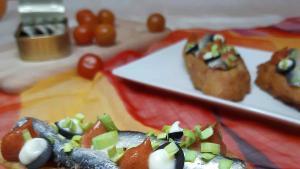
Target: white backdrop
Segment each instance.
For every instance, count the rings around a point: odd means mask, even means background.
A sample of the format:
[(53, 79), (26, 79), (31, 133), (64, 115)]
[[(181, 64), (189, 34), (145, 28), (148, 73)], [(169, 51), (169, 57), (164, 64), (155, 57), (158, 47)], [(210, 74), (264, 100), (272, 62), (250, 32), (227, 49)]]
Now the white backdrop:
[(112, 9), (117, 13), (118, 17), (134, 19), (135, 20), (144, 21), (148, 14), (157, 11), (163, 13), (167, 18), (168, 26), (172, 28), (199, 27), (214, 28), (216, 29), (232, 27), (248, 27), (260, 25), (267, 25), (278, 22), (285, 17), (300, 16), (300, 0), (65, 0), (68, 7), (69, 11), (73, 11), (83, 7), (91, 8), (95, 11), (102, 7), (107, 7)]
[[(166, 16), (168, 27), (173, 28), (201, 27), (206, 28), (218, 29), (234, 27), (235, 28), (247, 28), (255, 26), (262, 26), (280, 22), (283, 19), (287, 17), (300, 16), (300, 0), (64, 0), (67, 8), (67, 14), (70, 18), (74, 18), (75, 12), (81, 8), (89, 8), (96, 12), (102, 8), (109, 8), (113, 10), (118, 18), (131, 19), (144, 22), (149, 14), (155, 12), (161, 12)], [(7, 13), (0, 23), (0, 45), (4, 43), (11, 42), (13, 41), (13, 34), (19, 21), (17, 10), (17, 0), (9, 0)], [(70, 25), (75, 25), (74, 20)]]

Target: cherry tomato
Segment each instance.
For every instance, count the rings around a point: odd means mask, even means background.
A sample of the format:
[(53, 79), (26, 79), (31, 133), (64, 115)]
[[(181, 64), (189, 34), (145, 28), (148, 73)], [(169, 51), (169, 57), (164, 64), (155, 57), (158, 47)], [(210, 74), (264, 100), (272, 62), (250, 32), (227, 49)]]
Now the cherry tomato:
[(107, 9), (102, 9), (104, 10), (99, 11), (98, 16), (98, 20), (100, 24), (107, 24), (114, 25), (115, 20), (115, 16), (114, 15), (111, 11)]
[(109, 46), (114, 44), (116, 39), (116, 32), (115, 28), (111, 25), (107, 24), (101, 24), (97, 26), (95, 30), (95, 35), (96, 43), (101, 46)]
[(164, 31), (165, 27), (165, 19), (162, 15), (158, 13), (153, 13), (155, 14), (150, 15), (147, 20), (147, 26), (149, 31), (152, 32), (160, 32)]
[(74, 39), (77, 45), (87, 45), (92, 44), (94, 36), (94, 32), (92, 27), (89, 25), (80, 25), (76, 27), (73, 32)]
[(32, 122), (33, 121), (29, 120), (22, 126), (17, 128), (12, 131), (11, 131), (4, 136), (1, 143), (1, 152), (4, 159), (8, 161), (15, 161), (15, 162), (19, 161), (19, 153), (21, 149), (24, 144), (25, 143), (22, 134), (23, 136), (23, 131), (26, 129), (28, 129), (30, 133), (33, 138), (37, 136), (32, 127)]
[(87, 9), (81, 9), (83, 10), (79, 10), (76, 15), (76, 18), (79, 25), (86, 25), (84, 24), (92, 25), (96, 25), (98, 23), (97, 18), (93, 13), (93, 12)]
[(80, 59), (77, 66), (77, 71), (79, 75), (85, 78), (89, 79), (93, 79), (93, 78), (98, 71), (102, 69), (103, 63), (99, 56), (96, 56), (98, 55), (88, 53), (88, 54), (83, 55)]
[(96, 136), (97, 136), (106, 132), (106, 130), (104, 126), (102, 125), (100, 121), (97, 121), (91, 129), (82, 136), (82, 143), (81, 141), (82, 147), (86, 148), (90, 148), (92, 144), (92, 139)]

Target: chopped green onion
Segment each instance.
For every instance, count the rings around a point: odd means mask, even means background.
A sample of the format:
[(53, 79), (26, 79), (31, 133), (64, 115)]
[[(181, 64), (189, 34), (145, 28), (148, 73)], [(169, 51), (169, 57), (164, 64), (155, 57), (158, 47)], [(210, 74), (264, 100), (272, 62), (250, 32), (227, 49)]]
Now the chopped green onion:
[(74, 122), (76, 121), (72, 119), (68, 128), (69, 128), (71, 132), (76, 133), (79, 131), (77, 130), (81, 131), (82, 129), (79, 122)]
[(97, 136), (92, 139), (92, 144), (94, 149), (99, 150), (109, 147), (113, 145), (117, 144), (118, 140), (118, 132), (116, 131), (111, 131), (106, 133), (105, 133)]
[(54, 124), (50, 124), (50, 125), (55, 132), (58, 133), (58, 127)]
[(151, 145), (153, 149), (157, 149), (160, 145), (161, 144), (157, 141), (153, 140), (152, 142), (151, 140)]
[(62, 128), (69, 128), (70, 124), (71, 126), (72, 120), (69, 118), (67, 118), (63, 120), (60, 125), (61, 125)]
[(73, 149), (74, 148), (72, 144), (69, 142), (70, 143), (65, 143), (63, 147), (63, 151), (66, 153), (71, 152)]
[(201, 153), (201, 159), (202, 159), (207, 162), (214, 158), (216, 155), (209, 153)]
[(81, 143), (82, 137), (83, 136), (78, 135), (74, 135), (76, 136), (73, 136), (71, 140), (77, 142), (77, 143)]
[(185, 150), (184, 153), (185, 161), (188, 162), (194, 162), (197, 156), (197, 152), (193, 150)]
[(124, 154), (124, 150), (121, 148), (116, 148), (116, 146), (112, 146), (112, 147), (108, 149), (108, 153), (109, 157), (113, 162), (117, 162)]
[(111, 131), (118, 130), (111, 118), (108, 114), (105, 114), (101, 116), (100, 115), (99, 119), (106, 129), (106, 130)]
[(204, 153), (208, 153), (217, 154), (215, 155), (220, 154), (220, 145), (218, 144), (206, 142), (202, 143), (201, 144), (201, 152)]
[(218, 166), (219, 169), (230, 169), (233, 163), (233, 161), (228, 159), (221, 159)]
[(148, 132), (146, 135), (146, 136), (151, 137), (155, 137), (155, 133), (153, 132)]
[(168, 133), (169, 133), (170, 128), (172, 127), (168, 125), (164, 125), (162, 129), (163, 132)]
[(209, 126), (209, 127), (202, 131), (201, 133), (201, 137), (199, 137), (203, 140), (205, 140), (212, 136), (214, 134), (214, 130), (213, 130), (212, 126)]
[(234, 55), (230, 55), (228, 58), (229, 61), (233, 62), (237, 60), (237, 57)]
[(88, 123), (80, 124), (81, 128), (85, 131), (89, 130), (93, 125), (93, 123), (89, 122)]
[(183, 131), (183, 134), (184, 136), (182, 141), (181, 144), (182, 147), (188, 147), (194, 143), (195, 143), (196, 139), (196, 138), (195, 134), (190, 130), (186, 129)]
[(211, 51), (212, 55), (214, 58), (220, 55), (221, 54), (217, 51), (212, 51), (212, 53)]
[(200, 125), (196, 125), (194, 128), (195, 135), (200, 138), (201, 136), (201, 126)]
[(167, 133), (161, 133), (157, 135), (157, 139), (161, 139), (162, 140), (167, 138)]
[(298, 50), (296, 49), (292, 49), (292, 50), (289, 54), (289, 58), (294, 59), (296, 59), (298, 55)]
[(164, 149), (168, 154), (169, 158), (173, 157), (179, 150), (179, 149), (175, 143), (173, 142), (171, 142), (171, 143), (167, 145)]
[(32, 139), (32, 137), (28, 129), (26, 129), (22, 131), (22, 136), (25, 142), (26, 142)]
[(55, 139), (53, 137), (49, 136), (47, 137), (46, 137), (48, 141), (52, 144), (56, 143), (55, 142)]
[(84, 114), (80, 113), (79, 113), (75, 115), (75, 118), (79, 120), (81, 123), (85, 118)]
[(218, 45), (217, 44), (213, 44), (211, 48), (212, 53), (213, 52), (217, 52), (218, 50)]

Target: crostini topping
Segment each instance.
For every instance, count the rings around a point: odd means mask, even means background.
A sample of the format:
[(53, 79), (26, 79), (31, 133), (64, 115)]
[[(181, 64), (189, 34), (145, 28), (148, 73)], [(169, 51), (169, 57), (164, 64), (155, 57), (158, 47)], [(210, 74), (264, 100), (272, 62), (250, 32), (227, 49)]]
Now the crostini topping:
[[(277, 58), (281, 58), (278, 62), (276, 66), (276, 69), (278, 73), (280, 73), (285, 76), (290, 86), (295, 87), (300, 87), (300, 54), (299, 50), (295, 49), (289, 49), (288, 52), (282, 53), (283, 54), (288, 54), (285, 56), (277, 56), (279, 57)], [(278, 53), (276, 54), (278, 55)]]
[(223, 35), (219, 34), (215, 34), (213, 37), (213, 41), (217, 41), (220, 40), (223, 44), (225, 41), (225, 39)]
[(236, 67), (237, 66), (237, 62), (239, 55), (235, 50), (234, 47), (229, 45), (225, 44), (225, 37), (219, 34), (214, 34), (216, 35), (208, 35), (204, 36), (199, 43), (200, 44), (204, 47), (200, 48), (198, 44), (198, 48), (202, 54), (202, 58), (204, 61), (210, 68), (224, 70), (229, 70)]

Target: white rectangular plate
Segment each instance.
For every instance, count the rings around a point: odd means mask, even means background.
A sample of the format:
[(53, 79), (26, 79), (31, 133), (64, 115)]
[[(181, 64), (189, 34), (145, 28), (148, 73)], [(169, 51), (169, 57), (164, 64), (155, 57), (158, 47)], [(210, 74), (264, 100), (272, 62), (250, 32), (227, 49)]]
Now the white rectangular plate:
[(211, 102), (225, 105), (240, 109), (247, 110), (247, 112), (253, 113), (277, 119), (282, 121), (300, 125), (300, 112), (293, 108), (284, 104), (281, 102), (275, 99), (270, 95), (262, 90), (257, 86), (255, 84), (257, 66), (269, 60), (272, 54), (270, 52), (247, 48), (237, 47), (237, 51), (240, 53), (246, 64), (251, 76), (251, 93), (246, 96), (242, 102), (234, 102), (206, 95), (194, 88), (184, 65), (184, 61), (182, 55), (182, 50), (187, 40), (184, 40), (177, 43), (136, 61), (118, 68), (113, 71), (113, 74), (126, 79), (148, 85), (160, 88)]

